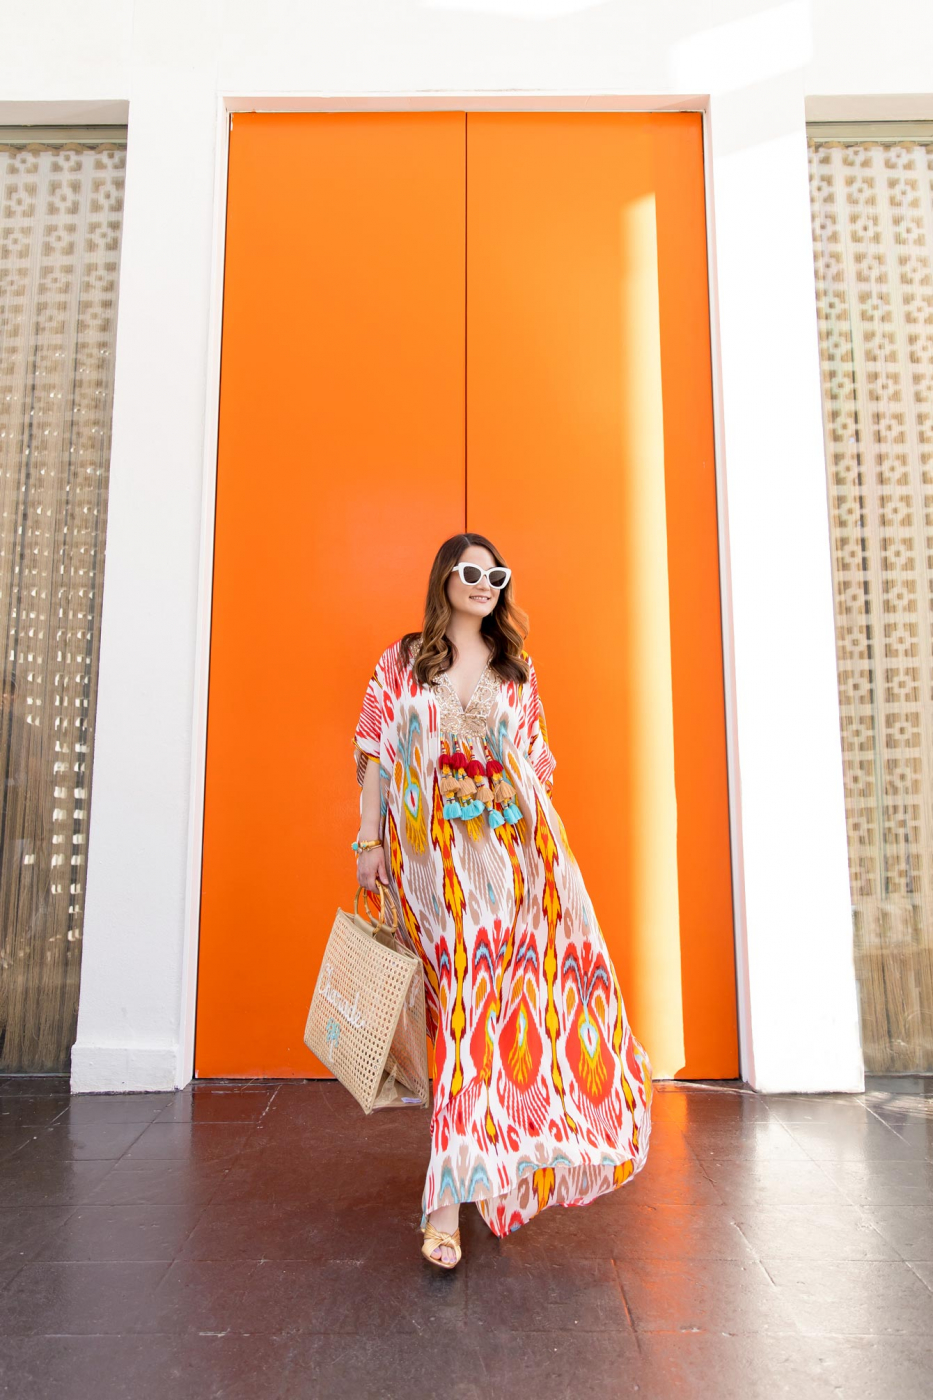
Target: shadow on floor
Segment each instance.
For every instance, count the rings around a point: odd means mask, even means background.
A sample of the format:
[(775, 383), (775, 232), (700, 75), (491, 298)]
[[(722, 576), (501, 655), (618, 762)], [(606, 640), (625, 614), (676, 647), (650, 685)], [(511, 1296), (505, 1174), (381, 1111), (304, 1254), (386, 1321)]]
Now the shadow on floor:
[(335, 1082), (202, 1082), (176, 1093), (69, 1097), (66, 1079), (0, 1079), (0, 1396), (24, 1400), (167, 1400), (420, 1397), (619, 1400), (623, 1396), (752, 1400), (929, 1396), (933, 1387), (933, 1103), (928, 1081), (875, 1080), (863, 1096), (760, 1097), (739, 1085), (661, 1085), (655, 1099), (649, 1165), (626, 1187), (584, 1209), (553, 1208), (505, 1242), (492, 1237), (472, 1205), (462, 1211), (464, 1263), (451, 1275), (431, 1268), (419, 1258), (420, 1193), (427, 1159), (427, 1112), (408, 1110), (365, 1116)]

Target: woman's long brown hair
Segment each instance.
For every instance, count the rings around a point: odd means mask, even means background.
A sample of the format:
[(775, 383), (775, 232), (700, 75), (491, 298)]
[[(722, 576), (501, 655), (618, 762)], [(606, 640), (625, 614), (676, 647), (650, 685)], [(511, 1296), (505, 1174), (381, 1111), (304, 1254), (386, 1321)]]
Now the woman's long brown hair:
[[(463, 533), (443, 541), (435, 557), (429, 578), (422, 631), (404, 634), (400, 643), (400, 660), (403, 667), (407, 665), (414, 643), (420, 639), (421, 646), (412, 668), (415, 679), (422, 686), (433, 684), (454, 662), (454, 648), (445, 633), (453, 612), (447, 593), (447, 582), (452, 569), (469, 546), (479, 546), (488, 550), (498, 565), (506, 566), (504, 557), (488, 537), (475, 533)], [(490, 645), (492, 669), (503, 679), (522, 683), (528, 680), (528, 667), (521, 655), (528, 630), (528, 616), (514, 603), (511, 579), (500, 593), (494, 610), (483, 618), (480, 629)]]

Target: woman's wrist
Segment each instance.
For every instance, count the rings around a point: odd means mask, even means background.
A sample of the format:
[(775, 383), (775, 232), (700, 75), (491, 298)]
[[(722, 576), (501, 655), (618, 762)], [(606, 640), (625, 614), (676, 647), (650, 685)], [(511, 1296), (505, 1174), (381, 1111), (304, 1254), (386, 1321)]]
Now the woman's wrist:
[(352, 848), (358, 860), (364, 856), (382, 850), (382, 841), (377, 837), (373, 839), (367, 839), (361, 836), (352, 842)]

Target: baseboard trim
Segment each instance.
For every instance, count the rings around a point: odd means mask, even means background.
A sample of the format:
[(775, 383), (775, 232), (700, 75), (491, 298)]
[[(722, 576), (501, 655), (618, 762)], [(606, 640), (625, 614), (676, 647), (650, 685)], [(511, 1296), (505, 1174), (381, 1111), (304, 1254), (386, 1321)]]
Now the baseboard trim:
[(100, 1046), (75, 1044), (72, 1051), (71, 1087), (72, 1093), (155, 1091), (174, 1090), (177, 1086), (177, 1049), (173, 1047), (127, 1046)]

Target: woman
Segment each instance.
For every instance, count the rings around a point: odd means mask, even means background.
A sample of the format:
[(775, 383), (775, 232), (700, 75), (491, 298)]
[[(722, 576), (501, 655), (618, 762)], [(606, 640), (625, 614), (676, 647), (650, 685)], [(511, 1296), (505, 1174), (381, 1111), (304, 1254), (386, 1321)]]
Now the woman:
[(448, 1269), (460, 1261), (459, 1206), (472, 1200), (495, 1235), (505, 1236), (549, 1204), (581, 1205), (622, 1184), (645, 1164), (650, 1127), (651, 1076), (647, 1058), (627, 1025), (620, 989), (586, 888), (551, 799), (553, 759), (532, 661), (523, 646), (528, 620), (513, 602), (510, 571), (493, 543), (472, 532), (445, 541), (433, 562), (422, 631), (407, 634), (383, 653), (369, 682), (353, 743), (362, 791), (357, 880), (368, 889), (387, 884), (397, 902), (403, 933), (423, 961), (430, 1033), (434, 1036), (435, 1087), (431, 1126), (432, 1151), (422, 1203), (425, 1258)]

